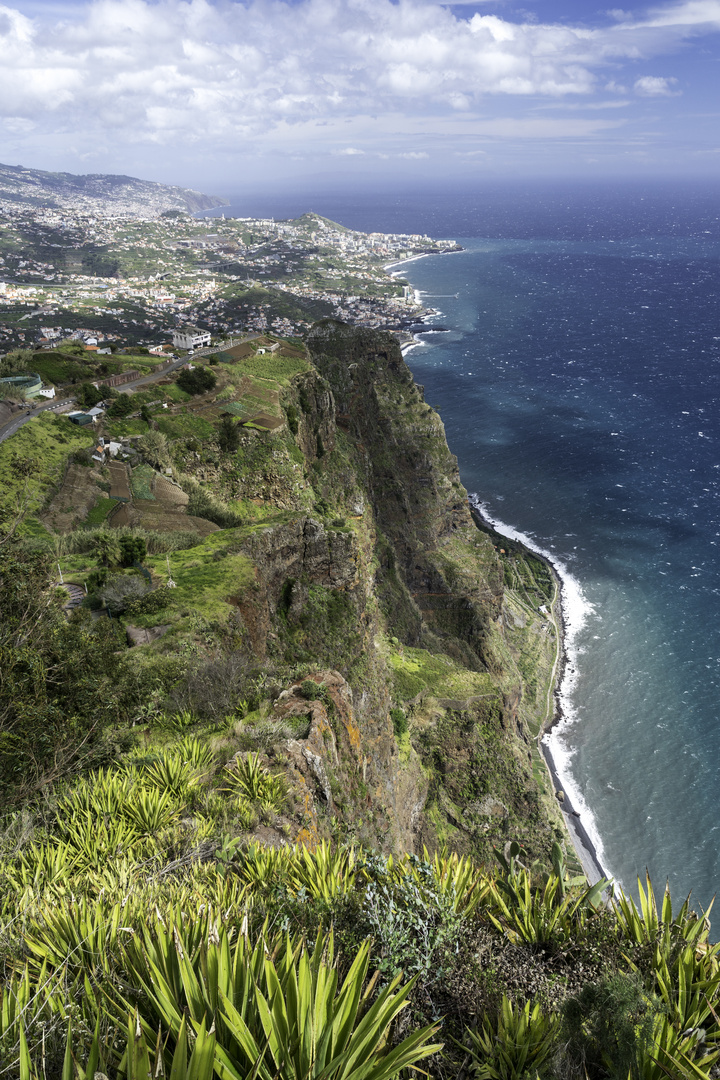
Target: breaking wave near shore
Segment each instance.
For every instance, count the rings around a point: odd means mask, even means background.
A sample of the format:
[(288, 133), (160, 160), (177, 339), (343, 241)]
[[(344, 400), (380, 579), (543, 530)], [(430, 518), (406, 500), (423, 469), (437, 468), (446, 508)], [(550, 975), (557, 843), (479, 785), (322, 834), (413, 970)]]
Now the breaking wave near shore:
[(596, 612), (594, 607), (585, 596), (579, 580), (572, 574), (567, 565), (556, 553), (538, 544), (534, 537), (504, 522), (491, 511), (489, 504), (476, 493), (472, 493), (467, 497), (474, 512), (498, 533), (525, 546), (550, 564), (560, 584), (559, 596), (562, 626), (562, 652), (559, 665), (559, 678), (555, 693), (556, 709), (552, 724), (542, 739), (545, 749), (550, 756), (562, 785), (582, 819), (582, 823), (594, 849), (591, 854), (609, 876), (601, 837), (594, 816), (573, 776), (571, 767), (574, 754), (572, 743), (572, 728), (578, 717), (573, 701), (573, 695), (578, 679), (578, 661), (584, 649), (578, 640), (580, 632)]

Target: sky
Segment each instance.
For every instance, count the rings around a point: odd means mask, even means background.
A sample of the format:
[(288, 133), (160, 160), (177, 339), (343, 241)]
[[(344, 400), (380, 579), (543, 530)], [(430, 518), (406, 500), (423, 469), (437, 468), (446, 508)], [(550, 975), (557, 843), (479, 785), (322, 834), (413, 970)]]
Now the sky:
[(628, 8), (606, 8), (590, 0), (471, 0), (450, 4), (427, 0), (22, 0), (0, 4), (0, 161), (53, 170), (128, 174), (227, 195), (246, 190), (282, 190), (298, 184), (437, 187), (522, 177), (718, 177), (720, 173), (720, 0), (685, 0)]

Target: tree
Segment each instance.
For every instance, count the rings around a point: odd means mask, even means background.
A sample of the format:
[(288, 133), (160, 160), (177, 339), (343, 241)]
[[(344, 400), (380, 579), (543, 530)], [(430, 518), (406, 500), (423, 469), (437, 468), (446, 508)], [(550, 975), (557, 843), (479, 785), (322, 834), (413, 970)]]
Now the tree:
[(236, 451), (240, 443), (240, 437), (237, 423), (229, 416), (224, 416), (218, 430), (218, 442), (221, 450), (226, 453), (231, 453)]
[(89, 382), (84, 382), (76, 392), (76, 399), (79, 404), (86, 408), (91, 408), (103, 399), (104, 394)]
[(169, 466), (170, 460), (166, 436), (162, 432), (150, 429), (137, 440), (137, 449), (148, 463), (155, 468), (165, 468)]
[(127, 416), (134, 411), (134, 406), (130, 397), (126, 394), (120, 394), (113, 402), (108, 411), (108, 416), (113, 417), (123, 417)]
[(0, 359), (0, 377), (6, 377), (28, 371), (31, 367), (34, 355), (32, 350), (17, 348), (9, 352)]
[(93, 539), (91, 548), (97, 560), (99, 566), (107, 567), (119, 564), (121, 559), (121, 551), (117, 536), (108, 530), (104, 529), (97, 533)]
[(144, 538), (140, 536), (122, 536), (119, 541), (119, 545), (121, 556), (120, 561), (122, 566), (127, 567), (133, 566), (136, 563), (141, 564), (147, 553), (147, 547)]
[(213, 372), (207, 367), (197, 367), (191, 370), (186, 368), (182, 370), (177, 380), (177, 385), (186, 392), (194, 395), (206, 392), (214, 388), (217, 382), (217, 378)]

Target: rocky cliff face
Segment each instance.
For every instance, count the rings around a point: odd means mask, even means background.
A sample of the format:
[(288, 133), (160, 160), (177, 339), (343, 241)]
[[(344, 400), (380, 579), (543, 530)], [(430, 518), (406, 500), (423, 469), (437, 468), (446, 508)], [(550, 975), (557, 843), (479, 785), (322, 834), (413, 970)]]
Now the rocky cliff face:
[(253, 566), (253, 581), (235, 600), (246, 643), (256, 659), (287, 688), (276, 700), (266, 699), (248, 725), (263, 720), (267, 760), (286, 770), (296, 799), (294, 818), (284, 826), (303, 839), (343, 835), (389, 851), (419, 850), (443, 843), (486, 859), (509, 839), (519, 839), (541, 856), (559, 833), (557, 814), (533, 755), (530, 728), (541, 719), (551, 651), (541, 632), (542, 619), (523, 603), (522, 616), (503, 582), (507, 567), (492, 538), (475, 526), (439, 416), (425, 403), (392, 335), (353, 329), (329, 320), (316, 327), (307, 341), (314, 370), (293, 380), (285, 404), (297, 432), (275, 437), (273, 459), (299, 448), (305, 461), (302, 499), (283, 492), (282, 507), (310, 507), (251, 531), (240, 547)]

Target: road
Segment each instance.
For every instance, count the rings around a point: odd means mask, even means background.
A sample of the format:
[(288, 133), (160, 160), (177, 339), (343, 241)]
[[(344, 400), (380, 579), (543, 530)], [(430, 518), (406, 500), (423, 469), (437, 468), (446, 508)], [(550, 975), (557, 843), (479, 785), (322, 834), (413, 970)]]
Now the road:
[(75, 399), (71, 397), (56, 401), (54, 400), (25, 409), (15, 415), (4, 425), (0, 427), (0, 443), (14, 434), (28, 421), (46, 411), (58, 411), (66, 409), (75, 404)]
[[(62, 411), (76, 404), (75, 398), (69, 397), (58, 401), (52, 400), (45, 404), (37, 404), (16, 414), (4, 425), (0, 427), (0, 443), (14, 434), (26, 423), (35, 417), (46, 411)], [(130, 389), (154, 383), (188, 362), (188, 358), (180, 358), (171, 364), (158, 371), (123, 385), (122, 390)]]
[[(16, 414), (4, 425), (0, 427), (0, 443), (14, 434), (27, 422), (44, 411), (56, 411), (64, 409), (75, 404), (75, 399), (70, 397), (57, 401), (52, 400), (46, 404), (37, 404)], [(221, 345), (201, 350), (194, 354), (179, 358), (160, 370), (127, 383), (123, 384), (121, 392), (127, 390), (148, 385), (158, 381), (187, 363), (218, 351), (222, 351), (227, 342)], [(258, 333), (237, 335), (236, 344), (259, 337)], [(232, 347), (233, 340), (229, 342)]]

